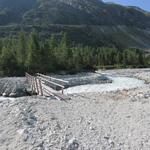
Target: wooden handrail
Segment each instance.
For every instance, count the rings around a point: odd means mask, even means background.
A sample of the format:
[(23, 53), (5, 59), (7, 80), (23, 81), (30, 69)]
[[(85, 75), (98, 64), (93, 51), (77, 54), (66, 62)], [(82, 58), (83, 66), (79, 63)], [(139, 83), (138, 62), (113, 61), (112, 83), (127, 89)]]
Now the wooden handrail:
[[(60, 82), (67, 83), (70, 81), (67, 81), (59, 79), (54, 78), (40, 74), (36, 74), (39, 76), (33, 76), (27, 73), (25, 75), (28, 83), (31, 85), (32, 93), (34, 93), (34, 92), (38, 94), (39, 95), (44, 96), (49, 95), (50, 97), (50, 95), (55, 97), (56, 99), (60, 100), (65, 99), (63, 95), (64, 89), (65, 87), (62, 85), (55, 82), (53, 81), (58, 81)], [(58, 91), (55, 89), (53, 88), (55, 87), (59, 87), (60, 89), (60, 91)], [(45, 83), (48, 83), (52, 85), (48, 85)], [(62, 93), (59, 92), (62, 91)], [(48, 80), (49, 79), (51, 80)]]
[(42, 77), (49, 78), (51, 80), (59, 81), (64, 83), (68, 83), (70, 82), (62, 79), (60, 79), (48, 76), (38, 73), (37, 74), (37, 75)]
[(62, 88), (66, 88), (64, 86), (56, 83), (52, 81), (50, 81), (41, 77), (36, 77), (40, 79), (41, 79), (41, 80), (52, 84)]

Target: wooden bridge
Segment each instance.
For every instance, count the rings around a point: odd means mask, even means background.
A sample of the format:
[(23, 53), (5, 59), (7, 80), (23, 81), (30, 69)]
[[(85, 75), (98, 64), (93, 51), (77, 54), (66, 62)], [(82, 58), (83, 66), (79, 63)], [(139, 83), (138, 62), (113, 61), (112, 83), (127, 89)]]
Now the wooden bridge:
[(38, 73), (37, 72), (36, 76), (33, 76), (27, 73), (26, 74), (26, 79), (28, 84), (30, 84), (32, 91), (32, 93), (36, 93), (37, 95), (44, 96), (52, 96), (59, 100), (63, 100), (68, 99), (68, 96), (64, 95), (64, 90), (65, 86), (63, 86), (67, 84), (70, 82), (61, 79), (55, 78), (48, 76)]

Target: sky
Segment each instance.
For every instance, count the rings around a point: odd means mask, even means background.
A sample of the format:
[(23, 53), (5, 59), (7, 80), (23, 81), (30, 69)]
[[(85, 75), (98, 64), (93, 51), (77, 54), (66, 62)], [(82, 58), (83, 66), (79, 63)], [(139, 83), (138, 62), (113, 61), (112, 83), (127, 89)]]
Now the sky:
[(137, 6), (141, 8), (150, 12), (150, 0), (104, 0), (102, 1), (108, 2), (112, 2), (124, 5), (129, 6)]

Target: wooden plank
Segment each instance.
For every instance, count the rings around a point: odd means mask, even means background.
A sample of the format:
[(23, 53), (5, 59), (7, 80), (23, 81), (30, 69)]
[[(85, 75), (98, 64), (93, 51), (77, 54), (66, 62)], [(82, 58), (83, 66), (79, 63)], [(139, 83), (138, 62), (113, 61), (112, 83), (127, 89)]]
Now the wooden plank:
[(36, 86), (35, 81), (35, 77), (33, 77), (33, 81), (34, 91), (36, 94)]
[(60, 91), (57, 91), (46, 85), (42, 83), (42, 87), (54, 93), (58, 93)]
[(31, 82), (30, 85), (31, 83), (32, 94), (34, 91), (33, 82), (33, 78), (31, 78)]
[(28, 81), (29, 84), (32, 84), (32, 77), (34, 76), (29, 75), (31, 74), (26, 73), (26, 77)]
[(39, 88), (41, 96), (43, 96), (43, 92), (41, 80), (39, 79), (38, 78), (39, 84)]
[(38, 81), (36, 80), (38, 80), (35, 76), (35, 81), (37, 93), (39, 96), (39, 92)]
[(55, 93), (55, 97), (57, 97), (61, 100), (65, 100), (70, 98), (69, 97), (63, 94), (59, 93)]
[(62, 94), (64, 94), (64, 88), (62, 88)]
[(56, 83), (52, 81), (50, 81), (46, 79), (45, 79), (42, 77), (37, 77), (39, 78), (43, 81), (50, 83), (59, 87), (64, 88), (66, 88), (64, 86)]
[(55, 94), (45, 89), (44, 90), (45, 94), (46, 92), (45, 97), (47, 93), (47, 96), (52, 96), (56, 98), (57, 100), (61, 100), (62, 99)]
[(30, 79), (27, 73), (25, 74), (27, 83), (31, 82), (30, 81)]
[(60, 79), (48, 76), (38, 73), (37, 74), (37, 75), (42, 77), (49, 78), (51, 80), (59, 81), (64, 83), (68, 83), (70, 82), (62, 79)]
[[(48, 86), (43, 83), (42, 86), (44, 86), (44, 88), (45, 88), (53, 93), (60, 93), (60, 91), (58, 91)], [(61, 93), (63, 94), (64, 89), (62, 87)]]
[(51, 95), (55, 97), (56, 99), (60, 100), (64, 99), (62, 100), (68, 99), (68, 97), (56, 91), (55, 91), (47, 86), (46, 85), (42, 85), (43, 87), (43, 92), (45, 92), (49, 95)]

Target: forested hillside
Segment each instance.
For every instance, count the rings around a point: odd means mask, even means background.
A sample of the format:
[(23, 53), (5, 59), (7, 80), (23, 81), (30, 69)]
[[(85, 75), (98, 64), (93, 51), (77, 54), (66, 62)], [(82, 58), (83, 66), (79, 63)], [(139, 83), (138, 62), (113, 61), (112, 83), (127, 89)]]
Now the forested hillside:
[(61, 31), (66, 32), (70, 35), (71, 40), (78, 44), (82, 44), (92, 46), (114, 46), (118, 48), (127, 48), (134, 47), (148, 50), (150, 47), (150, 13), (144, 11), (135, 7), (124, 7), (119, 5), (113, 4), (107, 4), (99, 0), (36, 0), (0, 0), (0, 33), (1, 37), (5, 37), (11, 35), (18, 36), (21, 29), (22, 29), (28, 33), (35, 29), (44, 38), (49, 37), (52, 33), (56, 35), (60, 35)]
[(50, 39), (45, 40), (41, 40), (36, 32), (32, 32), (28, 37), (24, 32), (21, 32), (18, 39), (11, 38), (7, 39), (1, 40), (0, 45), (0, 75), (5, 75), (9, 76), (16, 75), (23, 75), (26, 71), (30, 73), (42, 72), (44, 73), (49, 72), (47, 73), (63, 70), (67, 71), (70, 73), (86, 70), (94, 70), (97, 68), (114, 68), (137, 67), (148, 67), (150, 64), (150, 56), (146, 54), (142, 51), (137, 49), (126, 49), (121, 51), (116, 48), (97, 47), (93, 47), (78, 45), (74, 45), (70, 40), (70, 39), (66, 33), (61, 33), (61, 39), (58, 41), (56, 37), (53, 34)]
[(126, 7), (115, 4), (107, 4), (99, 0), (0, 0), (0, 75), (22, 75), (26, 71), (31, 73), (40, 72), (53, 72), (61, 70), (65, 70), (71, 72), (75, 72), (87, 69), (106, 68), (141, 67), (150, 67), (150, 61), (149, 55), (150, 45), (150, 13), (135, 7)]

